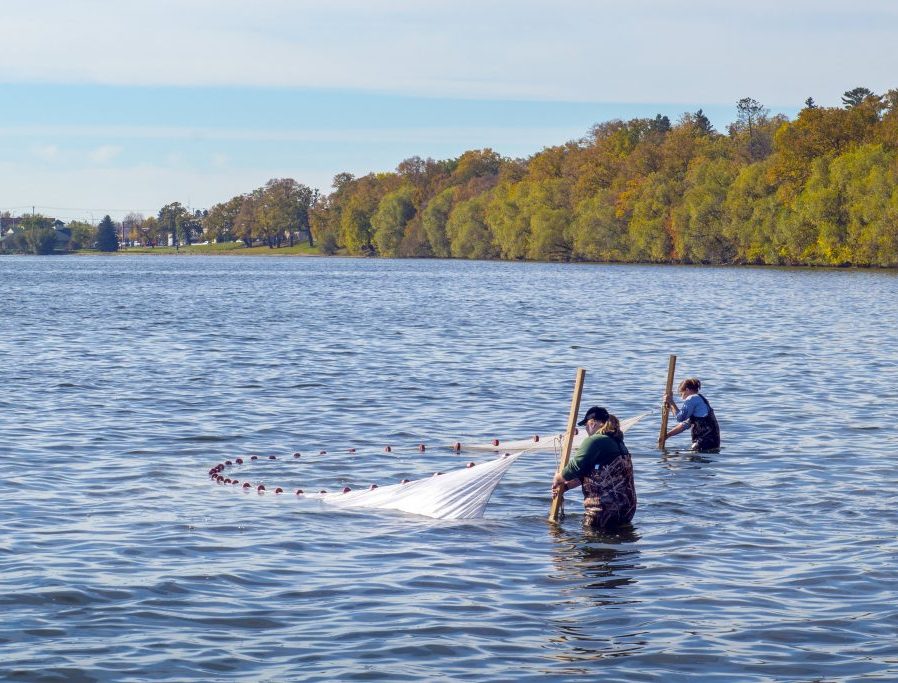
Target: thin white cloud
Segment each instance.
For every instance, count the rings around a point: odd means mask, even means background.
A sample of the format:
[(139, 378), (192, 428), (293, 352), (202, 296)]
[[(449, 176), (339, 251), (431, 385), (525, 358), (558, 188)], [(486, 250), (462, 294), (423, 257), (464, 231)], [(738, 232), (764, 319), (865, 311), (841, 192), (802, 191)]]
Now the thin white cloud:
[(35, 157), (44, 161), (54, 161), (58, 159), (60, 155), (60, 150), (58, 146), (50, 144), (45, 145), (40, 145), (33, 148), (32, 151)]
[(100, 164), (107, 164), (111, 162), (119, 156), (123, 150), (122, 146), (116, 145), (102, 145), (92, 150), (88, 153), (88, 157), (92, 162)]
[(315, 0), (135, 0), (112, 3), (101, 0), (4, 0), (4, 48), (0, 56), (0, 71), (7, 82), (66, 82), (159, 85), (237, 85), (346, 88), (459, 97), (523, 98), (631, 102), (732, 102), (746, 94), (776, 105), (796, 104), (811, 94), (823, 104), (859, 83), (878, 91), (894, 87), (898, 61), (893, 45), (898, 23), (898, 6), (890, 0), (867, 0), (861, 3), (838, 0), (759, 0), (741, 5), (700, 0), (685, 4), (671, 0), (614, 1), (582, 0), (520, 0), (513, 4), (496, 0), (335, 0), (325, 3)]
[[(407, 129), (377, 128), (319, 128), (295, 129), (204, 128), (169, 126), (114, 126), (53, 124), (0, 127), (0, 138), (43, 137), (128, 139), (188, 141), (207, 140), (235, 142), (285, 142), (382, 143), (406, 142), (410, 143), (455, 142), (462, 144), (483, 144), (488, 145), (519, 144), (523, 141), (536, 141), (543, 144), (577, 138), (585, 134), (587, 130), (565, 126), (547, 126), (543, 127), (525, 126), (430, 126)], [(122, 151), (121, 147), (109, 145), (94, 151), (98, 156), (101, 149), (107, 150), (110, 158)], [(169, 161), (174, 164), (182, 162), (183, 156), (175, 155)]]

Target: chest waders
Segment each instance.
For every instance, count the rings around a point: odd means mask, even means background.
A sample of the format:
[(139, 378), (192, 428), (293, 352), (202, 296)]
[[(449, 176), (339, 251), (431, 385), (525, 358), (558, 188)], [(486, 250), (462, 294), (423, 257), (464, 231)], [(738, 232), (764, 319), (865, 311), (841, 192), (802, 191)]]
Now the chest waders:
[(708, 408), (708, 414), (704, 417), (697, 417), (693, 416), (689, 418), (693, 443), (693, 449), (699, 451), (704, 451), (716, 449), (720, 447), (720, 429), (713, 409), (707, 400), (703, 395), (698, 394)]
[(637, 500), (631, 456), (622, 448), (621, 453), (610, 463), (584, 476), (581, 481), (584, 498), (584, 525), (599, 529), (612, 528), (630, 522), (636, 512)]

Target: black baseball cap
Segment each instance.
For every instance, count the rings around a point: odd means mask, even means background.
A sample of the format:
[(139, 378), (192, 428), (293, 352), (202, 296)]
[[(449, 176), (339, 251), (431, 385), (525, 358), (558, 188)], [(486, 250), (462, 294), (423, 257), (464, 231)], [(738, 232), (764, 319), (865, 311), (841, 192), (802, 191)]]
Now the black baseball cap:
[(592, 406), (587, 410), (583, 419), (577, 423), (580, 426), (584, 426), (589, 419), (594, 419), (602, 423), (606, 422), (609, 417), (609, 412), (604, 407), (596, 406)]

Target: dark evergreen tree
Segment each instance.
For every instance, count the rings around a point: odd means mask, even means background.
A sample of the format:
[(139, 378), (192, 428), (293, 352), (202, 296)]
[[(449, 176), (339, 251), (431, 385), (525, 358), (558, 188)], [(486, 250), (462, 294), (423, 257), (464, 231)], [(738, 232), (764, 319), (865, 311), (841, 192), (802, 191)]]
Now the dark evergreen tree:
[(859, 105), (868, 97), (874, 96), (873, 92), (867, 88), (863, 87), (857, 87), (845, 92), (842, 97), (842, 102), (846, 109), (850, 109)]
[(669, 118), (665, 115), (657, 114), (653, 120), (651, 120), (650, 127), (654, 132), (665, 134), (671, 130), (671, 123)]
[(694, 123), (699, 132), (705, 135), (711, 135), (716, 132), (708, 117), (704, 114), (702, 109), (700, 109), (694, 113)]
[(116, 227), (109, 215), (106, 215), (99, 224), (97, 231), (97, 247), (100, 251), (107, 252), (113, 252), (118, 250), (119, 246), (119, 242)]

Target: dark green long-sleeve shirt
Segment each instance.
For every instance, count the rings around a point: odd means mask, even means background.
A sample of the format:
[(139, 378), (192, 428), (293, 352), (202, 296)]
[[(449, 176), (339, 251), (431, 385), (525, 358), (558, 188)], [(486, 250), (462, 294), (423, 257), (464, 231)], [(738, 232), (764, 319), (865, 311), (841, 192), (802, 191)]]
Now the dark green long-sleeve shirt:
[(623, 440), (619, 441), (609, 436), (602, 434), (595, 434), (585, 439), (562, 471), (562, 475), (565, 480), (579, 479), (594, 470), (610, 463), (621, 454), (630, 454)]

